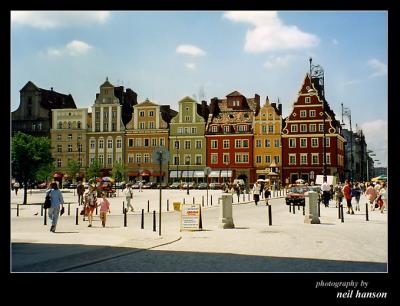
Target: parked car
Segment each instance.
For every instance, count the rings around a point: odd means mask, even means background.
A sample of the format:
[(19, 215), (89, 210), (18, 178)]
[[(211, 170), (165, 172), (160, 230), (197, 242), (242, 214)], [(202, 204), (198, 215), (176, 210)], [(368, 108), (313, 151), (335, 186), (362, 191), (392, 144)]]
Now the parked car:
[(285, 198), (286, 201), (286, 205), (290, 205), (305, 206), (305, 198), (304, 193), (308, 191), (308, 188), (305, 186), (298, 185), (300, 186), (292, 186), (289, 190), (286, 197)]
[(37, 185), (38, 190), (39, 189), (46, 189), (48, 185), (48, 183), (44, 182)]
[(194, 182), (190, 182), (188, 183), (184, 183), (182, 187), (184, 188), (182, 189), (187, 189), (189, 184), (189, 189), (191, 189), (196, 188), (197, 184)]
[(69, 188), (70, 184), (70, 182), (64, 182), (62, 185), (62, 187), (63, 189), (68, 188)]
[[(169, 187), (167, 183), (161, 183), (161, 188), (164, 189), (168, 188)], [(160, 188), (160, 184), (158, 183), (156, 188), (159, 189)]]
[(142, 187), (144, 189), (153, 189), (157, 188), (157, 183), (153, 182), (147, 182), (149, 183), (145, 183)]
[(77, 188), (77, 184), (73, 183), (72, 183), (67, 187), (70, 189), (76, 189)]
[(210, 183), (209, 185), (210, 189), (221, 189), (221, 184), (219, 183)]
[(207, 189), (207, 183), (202, 182), (198, 184), (197, 189)]
[(181, 185), (181, 183), (179, 182), (173, 182), (170, 186), (169, 184), (169, 188), (172, 189), (179, 189)]

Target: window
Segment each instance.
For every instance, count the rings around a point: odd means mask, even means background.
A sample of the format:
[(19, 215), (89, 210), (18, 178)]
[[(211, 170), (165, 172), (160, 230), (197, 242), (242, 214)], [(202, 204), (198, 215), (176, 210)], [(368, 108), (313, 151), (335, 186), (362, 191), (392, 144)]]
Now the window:
[(296, 146), (296, 138), (289, 138), (289, 148), (295, 148)]
[(150, 161), (150, 157), (149, 153), (144, 153), (144, 163), (149, 163)]
[(60, 141), (61, 141), (62, 137), (61, 134), (58, 134), (57, 136), (57, 140)]
[(62, 122), (58, 122), (58, 126), (57, 124), (58, 128), (58, 129), (62, 129)]
[(312, 138), (311, 141), (311, 146), (314, 147), (318, 147), (318, 138)]
[(318, 160), (319, 158), (318, 153), (312, 153), (312, 164), (314, 165), (319, 164), (319, 160)]
[(271, 156), (269, 155), (265, 155), (265, 163), (269, 164), (270, 162), (271, 164)]
[(223, 140), (223, 148), (225, 149), (229, 149), (230, 147), (230, 140), (225, 140), (227, 139)]
[(133, 147), (133, 140), (134, 139), (130, 138), (128, 140), (128, 147)]
[(243, 148), (248, 148), (249, 147), (249, 143), (247, 139), (244, 139), (242, 142)]
[(191, 116), (185, 116), (184, 119), (185, 122), (190, 122), (191, 120)]
[(134, 161), (134, 155), (130, 154), (128, 156), (128, 163), (133, 163)]
[(193, 134), (197, 134), (197, 128), (196, 127), (192, 127), (191, 129), (191, 133)]
[(78, 152), (82, 152), (82, 144), (77, 144), (77, 150)]
[(256, 158), (256, 163), (258, 163), (258, 164), (262, 162), (262, 157), (259, 155), (257, 155)]
[(103, 124), (103, 131), (108, 131), (108, 124), (109, 123), (105, 122)]
[(95, 159), (94, 156), (91, 156), (90, 159), (90, 164), (93, 164)]
[(104, 163), (104, 155), (102, 154), (100, 154), (99, 153), (98, 158), (100, 165), (103, 165)]
[(112, 149), (113, 147), (113, 140), (112, 139), (108, 139), (107, 142), (107, 148)]
[(68, 129), (71, 129), (72, 127), (72, 126), (71, 122), (68, 122)]
[(112, 111), (112, 117), (113, 119), (116, 118), (117, 112), (116, 111)]
[(185, 148), (186, 150), (190, 150), (191, 148), (191, 141), (189, 140), (185, 140)]
[(330, 139), (331, 138), (327, 137), (325, 139), (325, 145), (326, 147), (330, 147)]
[(148, 114), (149, 117), (153, 117), (154, 115), (154, 111), (149, 111)]
[(248, 163), (249, 161), (249, 155), (247, 154), (243, 154), (243, 161), (244, 163)]
[(223, 156), (223, 162), (224, 164), (228, 164), (230, 162), (229, 153), (224, 153)]
[(307, 154), (300, 154), (300, 164), (302, 165), (306, 165), (307, 163)]
[(202, 156), (200, 155), (196, 155), (195, 160), (196, 158), (196, 165), (201, 165), (202, 163)]
[(72, 134), (68, 134), (68, 140), (71, 141), (72, 139)]
[(296, 124), (292, 124), (291, 127), (291, 132), (297, 132), (298, 130), (298, 125)]
[(99, 145), (99, 149), (103, 149), (104, 145), (104, 140), (103, 139), (99, 139), (99, 143), (98, 141)]
[(163, 138), (159, 138), (159, 143), (161, 147), (164, 147), (165, 145), (165, 139)]
[(310, 110), (309, 113), (310, 117), (315, 117), (316, 115), (316, 111), (314, 110)]
[(145, 112), (144, 111), (140, 111), (139, 113), (139, 117), (144, 117), (145, 116)]
[(99, 121), (100, 119), (100, 112), (98, 111), (95, 112), (95, 117), (96, 121)]
[(323, 132), (324, 130), (324, 125), (323, 124), (319, 124), (319, 132)]
[(273, 125), (269, 125), (268, 128), (268, 132), (270, 133), (274, 133), (274, 126)]
[(265, 139), (265, 147), (269, 148), (270, 146), (270, 139)]
[(211, 127), (211, 131), (213, 132), (217, 132), (218, 131), (218, 127), (214, 125), (214, 126)]
[(58, 158), (57, 161), (57, 167), (60, 167), (58, 168), (62, 167), (62, 165), (61, 158)]
[(142, 139), (140, 138), (136, 138), (135, 141), (135, 146), (137, 147), (141, 147), (142, 145)]
[(264, 125), (262, 127), (262, 133), (266, 133), (267, 131), (267, 127), (268, 126)]
[(211, 148), (215, 149), (218, 148), (218, 141), (216, 140), (211, 140)]
[(274, 142), (274, 146), (277, 148), (281, 147), (280, 146), (280, 140), (279, 139), (275, 139)]
[(261, 140), (262, 139), (256, 139), (256, 147), (259, 148), (260, 148), (262, 143)]
[(81, 123), (79, 120), (77, 123), (77, 128), (80, 129), (81, 127)]
[(95, 139), (91, 139), (90, 142), (90, 149), (95, 149), (96, 141)]
[(177, 130), (178, 135), (179, 134), (182, 134), (183, 132), (183, 128), (181, 127), (180, 126)]
[(155, 147), (157, 146), (157, 138), (152, 138), (152, 146)]
[(307, 147), (307, 138), (300, 138), (300, 147), (305, 148)]
[(241, 148), (242, 141), (237, 139), (235, 141), (235, 148)]
[(307, 132), (307, 125), (305, 124), (300, 124), (300, 131), (303, 132)]
[(228, 133), (229, 131), (230, 133), (230, 126), (224, 126), (224, 132)]
[(60, 153), (62, 152), (62, 145), (57, 145), (57, 152)]
[(116, 123), (114, 122), (112, 122), (112, 131), (116, 131)]
[(311, 103), (311, 97), (305, 97), (305, 103)]
[(155, 122), (151, 121), (149, 122), (148, 123), (148, 128), (150, 129), (154, 129), (154, 123)]
[(117, 139), (116, 142), (116, 147), (118, 148), (122, 148), (122, 139)]
[(95, 125), (95, 131), (98, 132), (100, 131), (100, 123), (97, 122)]
[(330, 165), (331, 163), (331, 157), (330, 153), (326, 153), (326, 164)]
[(175, 155), (174, 158), (174, 165), (179, 165), (179, 156)]
[(202, 147), (202, 141), (200, 140), (196, 140), (196, 149), (201, 149)]
[(280, 156), (274, 156), (275, 161), (278, 165), (280, 161)]
[(145, 129), (145, 123), (144, 122), (140, 122), (139, 125), (139, 129)]
[(178, 140), (174, 141), (174, 149), (178, 150), (180, 147), (180, 141), (176, 141)]
[(218, 154), (211, 154), (211, 163), (213, 164), (217, 164), (218, 162)]
[(136, 155), (136, 163), (141, 163), (142, 159), (142, 155), (138, 153)]
[(301, 118), (305, 118), (307, 114), (307, 111), (305, 110), (300, 110), (300, 116)]
[(144, 147), (149, 147), (149, 139), (145, 138), (144, 139)]
[(107, 163), (108, 165), (112, 165), (112, 156), (113, 155), (109, 154), (107, 156)]
[(239, 125), (238, 127), (238, 131), (241, 132), (247, 131), (247, 126), (245, 125)]
[(289, 154), (289, 164), (292, 165), (296, 165), (296, 154)]
[(77, 135), (77, 140), (82, 140), (82, 135), (80, 134)]
[(310, 132), (316, 132), (316, 124), (310, 124), (309, 126)]

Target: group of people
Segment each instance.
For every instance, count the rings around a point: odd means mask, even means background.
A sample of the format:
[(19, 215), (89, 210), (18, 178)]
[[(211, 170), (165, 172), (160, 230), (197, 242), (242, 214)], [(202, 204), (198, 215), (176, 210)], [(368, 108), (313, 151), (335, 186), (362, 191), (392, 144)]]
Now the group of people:
[[(334, 200), (336, 207), (340, 206), (345, 198), (347, 206), (347, 214), (354, 214), (354, 209), (360, 211), (360, 198), (363, 193), (366, 196), (369, 202), (371, 211), (377, 208), (383, 213), (385, 206), (387, 209), (387, 188), (385, 182), (379, 183), (368, 182), (365, 184), (358, 182), (351, 184), (348, 179), (343, 186), (340, 182), (334, 187), (326, 182), (322, 182), (321, 189), (322, 193), (323, 203), (328, 208), (330, 200)], [(353, 197), (355, 200), (355, 208), (353, 209), (352, 201)]]
[(265, 204), (268, 205), (269, 199), (271, 194), (270, 190), (270, 186), (267, 184), (260, 184), (259, 182), (255, 182), (253, 185), (253, 189), (252, 190), (253, 194), (253, 198), (255, 202), (255, 205), (258, 205), (258, 203), (260, 200), (260, 196), (263, 192), (264, 194), (264, 196)]

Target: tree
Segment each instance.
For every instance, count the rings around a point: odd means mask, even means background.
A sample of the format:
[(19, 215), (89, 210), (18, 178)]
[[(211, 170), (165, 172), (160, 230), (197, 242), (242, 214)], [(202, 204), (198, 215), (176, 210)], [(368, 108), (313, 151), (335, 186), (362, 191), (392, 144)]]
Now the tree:
[(34, 137), (30, 135), (19, 132), (12, 138), (11, 158), (12, 170), (12, 174), (18, 182), (22, 183), (24, 187), (24, 199), (23, 204), (26, 204), (27, 200), (27, 193), (28, 183), (35, 180), (37, 173), (40, 168), (53, 162), (51, 154), (51, 148), (50, 139), (43, 137)]
[(125, 165), (122, 160), (121, 162), (116, 161), (113, 166), (113, 168), (111, 172), (112, 173), (112, 177), (118, 182), (119, 182), (123, 181), (127, 172), (127, 170)]
[(87, 170), (87, 176), (89, 179), (93, 179), (96, 180), (96, 178), (101, 176), (101, 170), (102, 166), (101, 165), (98, 161), (99, 160), (95, 159), (92, 164), (91, 163)]
[(70, 178), (75, 179), (80, 170), (80, 164), (78, 161), (74, 160), (69, 160), (66, 167), (66, 172)]
[(50, 180), (51, 180), (53, 174), (55, 170), (55, 168), (54, 163), (50, 163), (42, 166), (37, 170), (36, 175), (35, 177), (37, 181), (41, 182), (42, 181), (46, 181), (46, 183)]

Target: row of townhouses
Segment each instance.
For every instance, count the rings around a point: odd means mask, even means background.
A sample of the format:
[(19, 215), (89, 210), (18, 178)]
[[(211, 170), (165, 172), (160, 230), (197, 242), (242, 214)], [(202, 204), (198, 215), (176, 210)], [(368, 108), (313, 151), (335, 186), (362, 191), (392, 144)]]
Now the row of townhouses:
[[(306, 74), (290, 113), (286, 118), (282, 118), (282, 104), (269, 101), (268, 96), (262, 103), (258, 94), (253, 97), (246, 97), (236, 90), (223, 98), (212, 98), (209, 105), (205, 100), (199, 103), (190, 97), (185, 97), (178, 102), (178, 111), (171, 109), (169, 105), (160, 105), (147, 99), (138, 103), (137, 94), (130, 89), (125, 90), (122, 86), (115, 87), (107, 80), (102, 84), (90, 111), (86, 108), (77, 108), (72, 96), (42, 89), (29, 81), (20, 92), (21, 102), (19, 108), (12, 113), (12, 132), (22, 131), (39, 136), (47, 136), (51, 138), (52, 150), (56, 171), (54, 178), (60, 180), (64, 178), (68, 161), (72, 159), (80, 162), (80, 179), (85, 179), (87, 167), (96, 160), (102, 165), (102, 175), (109, 176), (115, 162), (123, 162), (127, 170), (125, 179), (130, 181), (141, 180), (160, 182), (170, 182), (178, 180), (205, 181), (204, 168), (210, 166), (209, 182), (221, 182), (242, 179), (248, 183), (261, 178), (269, 178), (284, 183), (293, 183), (299, 178), (309, 181), (315, 180), (316, 176), (323, 173), (325, 164), (326, 175), (336, 175), (340, 181), (345, 178), (345, 139), (342, 134), (341, 126), (325, 98), (321, 81)], [(169, 151), (169, 161), (160, 168), (158, 162), (153, 159), (153, 151), (161, 147)]]

